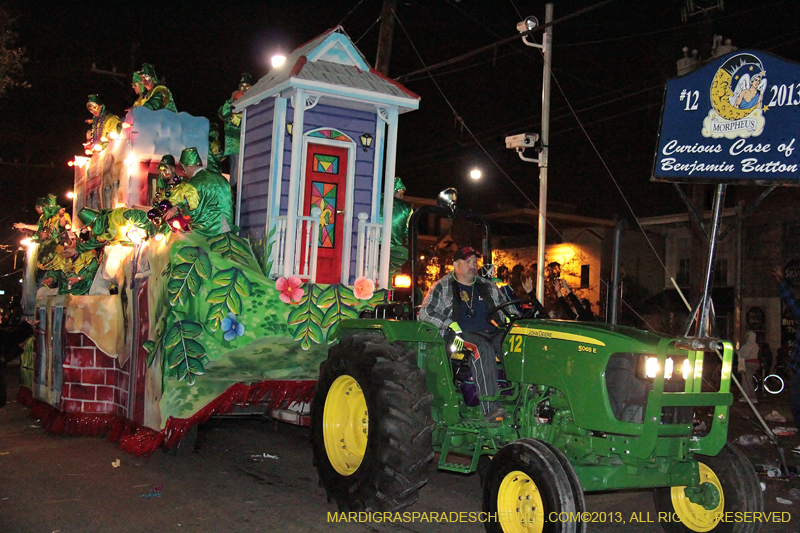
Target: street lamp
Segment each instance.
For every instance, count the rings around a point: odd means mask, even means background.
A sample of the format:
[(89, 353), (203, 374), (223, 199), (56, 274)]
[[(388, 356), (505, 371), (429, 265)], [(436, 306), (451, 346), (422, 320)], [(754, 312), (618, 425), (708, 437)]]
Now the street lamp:
[(472, 169), (470, 173), (470, 177), (474, 180), (479, 180), (482, 176), (482, 174), (480, 170), (476, 167), (477, 168)]
[(278, 68), (282, 66), (285, 62), (287, 57), (281, 54), (276, 54), (271, 57), (271, 64), (273, 68)]

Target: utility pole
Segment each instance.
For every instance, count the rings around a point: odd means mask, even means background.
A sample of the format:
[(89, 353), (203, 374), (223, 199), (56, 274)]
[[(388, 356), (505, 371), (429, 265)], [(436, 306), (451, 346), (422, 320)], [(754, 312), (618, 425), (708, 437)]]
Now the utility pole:
[(552, 35), (553, 3), (546, 4), (545, 23), (547, 27), (543, 36), (543, 55), (544, 59), (543, 74), (541, 133), (542, 151), (539, 157), (540, 177), (539, 220), (537, 266), (537, 297), (540, 302), (544, 302), (545, 289), (544, 283), (546, 238), (547, 180), (549, 141), (550, 91), (551, 79)]
[(375, 69), (385, 76), (388, 76), (390, 62), (391, 58), (394, 24), (394, 13), (396, 9), (396, 0), (384, 0), (381, 15), (381, 23), (378, 41), (378, 48), (376, 56), (376, 64)]
[[(545, 29), (541, 45), (528, 40), (529, 32), (538, 26), (538, 22), (535, 17), (529, 17), (517, 24), (517, 29), (522, 35), (523, 43), (531, 47), (541, 49), (543, 56), (543, 77), (541, 134), (523, 134), (506, 137), (506, 147), (516, 150), (520, 158), (525, 161), (538, 163), (539, 167), (540, 192), (539, 197), (539, 220), (537, 262), (537, 284), (536, 293), (537, 299), (541, 302), (545, 302), (545, 267), (547, 191), (547, 175), (549, 144), (549, 130), (552, 40), (553, 3), (548, 3), (545, 7)], [(530, 158), (523, 155), (526, 148), (533, 148), (539, 151), (539, 158)], [(542, 141), (539, 146), (536, 141)]]

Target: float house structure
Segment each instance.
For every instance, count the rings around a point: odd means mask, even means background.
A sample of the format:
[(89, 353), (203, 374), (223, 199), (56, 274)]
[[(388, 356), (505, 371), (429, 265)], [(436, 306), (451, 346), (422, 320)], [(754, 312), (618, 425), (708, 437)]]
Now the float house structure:
[[(356, 318), (362, 309), (387, 301), (392, 201), (382, 202), (383, 193), (392, 195), (399, 114), (416, 109), (420, 98), (372, 69), (341, 28), (337, 26), (295, 51), (284, 66), (272, 70), (237, 101), (235, 111), (242, 113), (239, 187), (235, 194), (235, 222), (242, 230), (210, 235), (175, 227), (157, 240), (124, 225), (114, 228), (117, 236), (106, 244), (92, 290), (86, 295), (41, 295), (31, 312), (38, 321), (34, 348), (27, 353), (20, 397), (51, 431), (97, 435), (108, 432), (125, 450), (138, 455), (177, 445), (186, 432), (209, 417), (241, 407), (264, 410), (292, 423), (309, 423), (302, 406), (312, 397), (320, 363), (327, 356), (328, 332), (343, 318)], [(87, 159), (77, 158), (73, 220), (83, 206), (98, 210), (145, 210), (153, 200), (160, 157), (195, 145), (204, 163), (208, 150), (208, 121), (201, 117), (136, 107), (127, 114), (121, 135)], [(29, 268), (25, 287), (34, 288), (35, 268)]]
[[(383, 220), (391, 220), (392, 202), (381, 203), (382, 192), (393, 190), (399, 115), (418, 108), (420, 97), (372, 69), (339, 25), (294, 51), (281, 68), (273, 69), (236, 102), (234, 110), (242, 112), (240, 168), (241, 196), (237, 200), (237, 222), (245, 234), (256, 240), (270, 238), (272, 275), (296, 276), (321, 283), (351, 283), (361, 275), (374, 280), (380, 288), (389, 288), (389, 246), (378, 248), (378, 242), (390, 242), (390, 225), (377, 225), (383, 208)], [(303, 228), (311, 221), (311, 210), (318, 206), (321, 238), (315, 254)], [(316, 264), (305, 258), (316, 256)]]

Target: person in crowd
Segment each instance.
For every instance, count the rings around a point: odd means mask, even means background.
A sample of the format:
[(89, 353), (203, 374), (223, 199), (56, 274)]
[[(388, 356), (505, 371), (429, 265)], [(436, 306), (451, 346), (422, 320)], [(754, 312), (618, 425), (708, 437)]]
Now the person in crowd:
[[(800, 425), (800, 326), (795, 331), (795, 337), (791, 345), (787, 362), (790, 374), (789, 385), (791, 411), (796, 425)], [(800, 303), (797, 302), (784, 277), (783, 270), (777, 267), (772, 271), (778, 284), (780, 296), (786, 306), (799, 325), (800, 323)], [(793, 452), (800, 453), (800, 446), (793, 449)]]
[[(496, 358), (502, 358), (501, 345), (504, 331), (496, 326), (507, 321), (517, 313), (512, 306), (491, 313), (498, 305), (507, 301), (496, 285), (487, 279), (478, 276), (478, 253), (470, 247), (459, 247), (454, 254), (453, 271), (434, 284), (425, 297), (419, 315), (420, 319), (435, 326), (453, 351), (462, 351), (465, 342), (477, 346), (467, 360), (475, 381), (479, 397), (490, 397), (498, 394), (497, 372), (498, 368)], [(499, 401), (480, 400), (482, 411), (486, 420), (492, 421), (507, 416)]]
[(751, 403), (757, 404), (758, 402), (754, 392), (754, 375), (760, 367), (759, 354), (760, 348), (756, 341), (756, 333), (752, 331), (747, 331), (745, 335), (745, 343), (738, 349), (738, 364), (737, 369), (741, 374), (745, 396), (738, 400), (743, 403), (749, 399)]

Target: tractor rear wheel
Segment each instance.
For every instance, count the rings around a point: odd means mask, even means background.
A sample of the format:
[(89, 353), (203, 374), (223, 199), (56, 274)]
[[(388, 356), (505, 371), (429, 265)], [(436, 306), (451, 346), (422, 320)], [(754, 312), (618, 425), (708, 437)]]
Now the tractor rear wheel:
[(491, 533), (575, 533), (582, 530), (583, 523), (573, 521), (578, 511), (570, 478), (558, 458), (547, 444), (533, 439), (520, 439), (502, 448), (491, 460), (483, 487), (483, 509), (487, 514), (486, 530)]
[(314, 458), (321, 484), (342, 511), (398, 511), (418, 500), (418, 490), (428, 482), (427, 466), (433, 456), (431, 441), (432, 421), (430, 412), (432, 395), (426, 390), (425, 371), (417, 366), (416, 354), (399, 343), (388, 343), (380, 333), (360, 333), (344, 338), (330, 349), (328, 359), (321, 364), (318, 385), (311, 407), (312, 421), (311, 436)]
[(749, 460), (736, 448), (729, 443), (715, 456), (695, 456), (699, 463), (700, 483), (707, 502), (706, 505), (692, 503), (684, 492), (685, 486), (657, 488), (654, 492), (655, 507), (658, 512), (670, 513), (671, 521), (660, 521), (663, 529), (669, 533), (700, 532), (729, 533), (753, 533), (761, 529), (758, 521), (722, 521), (726, 513), (745, 512), (750, 513), (763, 511), (763, 497), (757, 476)]

